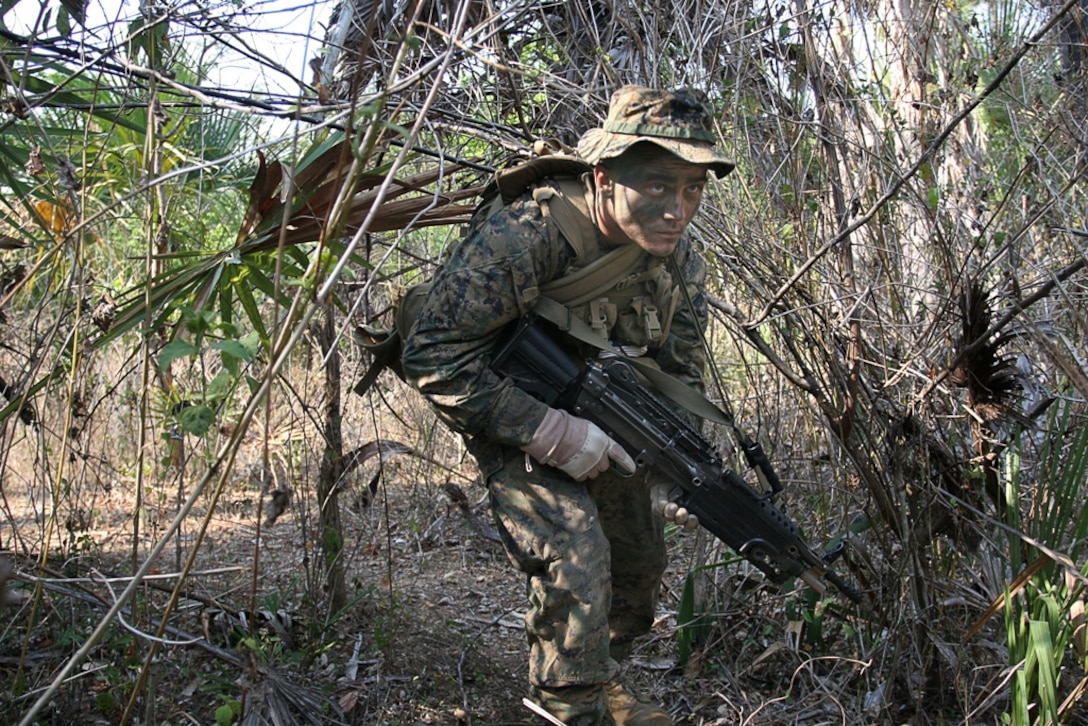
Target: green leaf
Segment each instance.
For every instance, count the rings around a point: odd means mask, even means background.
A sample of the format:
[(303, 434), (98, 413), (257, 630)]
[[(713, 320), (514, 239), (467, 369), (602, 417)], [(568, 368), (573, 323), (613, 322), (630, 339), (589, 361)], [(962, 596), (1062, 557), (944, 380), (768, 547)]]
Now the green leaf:
[[(77, 107), (85, 106), (101, 99), (92, 89), (58, 90), (57, 84), (49, 80), (33, 75), (27, 75), (22, 79), (27, 93), (48, 95), (53, 105)], [(132, 131), (141, 134), (146, 130), (146, 124), (140, 124), (123, 114), (95, 105), (90, 111), (91, 115)], [(66, 73), (65, 67), (52, 64), (47, 64), (59, 73)], [(69, 129), (64, 131), (65, 135), (77, 133)], [(55, 130), (50, 126), (50, 132)]]
[[(249, 265), (247, 268), (251, 283), (257, 289), (262, 292), (270, 298), (276, 299), (276, 286), (272, 279), (261, 269), (253, 265)], [(284, 307), (290, 307), (292, 299), (281, 290), (277, 301)]]
[(56, 25), (58, 33), (63, 37), (67, 38), (71, 36), (72, 30), (69, 14), (67, 10), (61, 7), (57, 15)]
[(133, 22), (129, 26), (129, 35), (132, 39), (131, 52), (134, 58), (139, 58), (138, 51), (142, 51), (146, 64), (153, 68), (161, 68), (164, 51), (168, 46), (168, 32), (169, 24), (165, 21), (160, 20), (150, 24), (142, 18)]
[(223, 274), (218, 281), (219, 297), (218, 302), (220, 319), (224, 325), (234, 322), (233, 302), (234, 298), (233, 279)]
[(309, 258), (302, 245), (292, 245), (286, 249), (287, 255), (296, 262), (293, 266), (284, 261), (283, 270), (284, 274), (300, 277), (309, 265)]
[(234, 722), (235, 710), (229, 702), (220, 706), (216, 709), (214, 715), (217, 726), (230, 726)]
[(216, 314), (212, 311), (203, 309), (194, 311), (183, 311), (183, 317), (185, 328), (191, 333), (196, 336), (202, 336), (212, 329), (216, 321)]
[(190, 356), (198, 352), (197, 347), (185, 340), (176, 339), (167, 344), (163, 349), (159, 357), (159, 367), (160, 371), (167, 371), (174, 360)]
[(699, 611), (696, 603), (694, 577), (698, 574), (696, 570), (687, 574), (683, 584), (677, 616), (678, 633), (677, 638), (677, 653), (680, 664), (686, 664), (690, 657), (694, 646), (704, 640), (709, 633), (710, 625)]
[(86, 11), (89, 4), (90, 0), (60, 0), (61, 4), (69, 15), (77, 22), (82, 25), (86, 23)]
[(1033, 658), (1029, 658), (1029, 664), (1034, 658), (1037, 664), (1037, 684), (1042, 721), (1048, 723), (1057, 723), (1058, 699), (1057, 700), (1058, 671), (1061, 661), (1061, 655), (1055, 651), (1049, 624), (1044, 621), (1031, 620), (1030, 625), (1030, 636)]
[(252, 331), (239, 339), (239, 341), (246, 349), (249, 353), (248, 361), (253, 359), (261, 349), (264, 344), (264, 338), (256, 331)]
[[(240, 363), (245, 359), (236, 355), (230, 350), (220, 350), (221, 356), (221, 360), (225, 369), (229, 372), (231, 376), (238, 376), (240, 372)], [(226, 342), (237, 343), (237, 341), (228, 341)]]
[(218, 373), (207, 385), (205, 396), (205, 400), (211, 402), (217, 402), (222, 400), (229, 396), (234, 386), (234, 378), (226, 369)]
[(235, 285), (234, 289), (250, 323), (261, 337), (267, 337), (267, 331), (257, 303), (253, 295), (251, 287), (243, 281), (239, 284)]
[(225, 358), (230, 357), (240, 361), (247, 361), (252, 360), (255, 351), (249, 348), (241, 340), (225, 340), (213, 344), (210, 348), (221, 352)]
[(178, 415), (178, 422), (184, 432), (199, 436), (204, 436), (213, 424), (215, 420), (215, 412), (209, 406), (195, 405), (183, 408)]

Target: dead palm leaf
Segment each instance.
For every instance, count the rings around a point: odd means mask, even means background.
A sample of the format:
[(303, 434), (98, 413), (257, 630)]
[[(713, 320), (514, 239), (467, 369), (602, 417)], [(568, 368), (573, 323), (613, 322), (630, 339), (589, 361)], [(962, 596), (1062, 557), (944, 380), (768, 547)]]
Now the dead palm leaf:
[(242, 726), (295, 726), (345, 723), (344, 715), (336, 702), (327, 698), (317, 689), (298, 685), (272, 670), (261, 670), (259, 682), (242, 684), (247, 686), (247, 708), (242, 720)]
[(993, 335), (984, 340), (990, 328), (992, 319), (991, 301), (980, 281), (972, 279), (966, 282), (960, 298), (960, 309), (962, 324), (961, 355), (957, 356), (959, 363), (950, 373), (949, 379), (953, 384), (967, 389), (970, 407), (985, 421), (992, 421), (1012, 413), (1011, 400), (1020, 387), (1015, 361), (1009, 356), (1001, 353), (1001, 349), (1009, 340), (1009, 335)]
[[(249, 205), (236, 244), (250, 251), (259, 251), (279, 244), (281, 226), (287, 224), (285, 243), (291, 245), (317, 241), (329, 236), (329, 215), (345, 184), (351, 164), (351, 150), (347, 141), (341, 141), (325, 150), (313, 161), (293, 174), (285, 174), (283, 165), (278, 160), (267, 166), (262, 154), (250, 193)], [(482, 185), (441, 192), (428, 190), (429, 185), (462, 169), (458, 164), (438, 166), (395, 180), (393, 189), (386, 194), (379, 212), (372, 222), (368, 231), (379, 232), (403, 229), (409, 225), (416, 227), (465, 223), (471, 216), (476, 204), (463, 202), (477, 199), (483, 191)], [(377, 171), (360, 175), (354, 181), (357, 190), (350, 200), (340, 233), (345, 236), (354, 233), (370, 212), (377, 198), (377, 190), (385, 180), (386, 174)], [(289, 190), (284, 188), (289, 179), (294, 191), (290, 204), (283, 201)]]

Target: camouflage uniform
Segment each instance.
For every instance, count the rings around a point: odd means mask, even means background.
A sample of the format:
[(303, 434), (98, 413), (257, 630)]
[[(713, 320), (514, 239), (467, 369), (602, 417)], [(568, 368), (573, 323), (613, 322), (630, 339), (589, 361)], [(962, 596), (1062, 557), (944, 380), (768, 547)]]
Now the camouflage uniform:
[[(628, 653), (632, 640), (650, 630), (666, 559), (662, 521), (651, 514), (648, 483), (641, 477), (622, 479), (609, 473), (579, 484), (562, 472), (532, 460), (519, 448), (529, 443), (548, 407), (490, 370), (490, 352), (498, 336), (511, 323), (531, 312), (544, 285), (570, 273), (576, 257), (570, 244), (550, 237), (539, 205), (527, 194), (485, 219), (475, 221), (436, 276), (405, 345), (402, 362), (405, 378), (425, 395), (443, 422), (463, 435), (487, 482), (493, 512), (510, 561), (527, 576), (529, 605), (525, 620), (530, 650), (530, 682), (535, 700), (571, 726), (600, 723), (609, 706), (603, 686), (617, 673), (617, 660)], [(646, 356), (680, 380), (701, 390), (705, 361), (700, 332), (706, 326), (705, 265), (685, 235), (673, 253), (693, 306), (681, 295), (664, 340), (651, 341), (622, 309), (609, 316), (613, 344), (651, 347)], [(668, 275), (652, 277), (646, 297), (663, 306), (675, 288)], [(608, 241), (598, 233), (598, 255), (606, 252)], [(661, 265), (664, 261), (646, 254), (645, 265)], [(575, 308), (576, 314), (588, 315), (589, 305)]]
[[(647, 482), (605, 475), (587, 484), (575, 482), (560, 471), (531, 462), (518, 447), (528, 443), (547, 407), (489, 370), (489, 351), (503, 328), (532, 310), (540, 286), (567, 273), (575, 258), (569, 245), (552, 246), (538, 205), (527, 194), (477, 227), (453, 251), (424, 302), (402, 358), (405, 374), (431, 401), (441, 419), (464, 436), (488, 483), (492, 507), (510, 559), (528, 578), (530, 606), (525, 620), (531, 651), (530, 680), (533, 686), (547, 688), (608, 682), (616, 669), (609, 647), (617, 656), (652, 625), (659, 583), (666, 564), (662, 522), (651, 515)], [(685, 239), (675, 252), (699, 318), (681, 304), (673, 317), (667, 339), (648, 355), (669, 373), (699, 387), (705, 360), (697, 329), (705, 325), (704, 264)], [(617, 329), (614, 344), (642, 345), (634, 326), (626, 332)], [(646, 264), (662, 263), (646, 254)]]

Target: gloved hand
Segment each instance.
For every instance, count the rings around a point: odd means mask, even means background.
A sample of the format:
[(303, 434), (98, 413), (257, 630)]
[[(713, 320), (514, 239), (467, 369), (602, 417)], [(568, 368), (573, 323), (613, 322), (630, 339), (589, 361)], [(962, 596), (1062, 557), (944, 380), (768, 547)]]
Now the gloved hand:
[(636, 464), (618, 443), (592, 422), (572, 415), (560, 409), (549, 408), (543, 420), (528, 443), (522, 449), (542, 464), (558, 468), (577, 481), (594, 478), (606, 471), (613, 461), (627, 474), (635, 473)]
[(697, 516), (691, 513), (685, 508), (681, 507), (673, 501), (680, 493), (679, 488), (670, 483), (659, 482), (650, 484), (651, 509), (656, 514), (688, 531), (693, 531), (699, 527), (699, 521)]

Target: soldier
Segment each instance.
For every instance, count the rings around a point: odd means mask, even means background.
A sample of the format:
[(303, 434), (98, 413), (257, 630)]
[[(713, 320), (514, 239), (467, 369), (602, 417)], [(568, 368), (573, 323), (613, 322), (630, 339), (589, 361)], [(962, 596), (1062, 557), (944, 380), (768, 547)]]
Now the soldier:
[(570, 309), (629, 355), (644, 356), (681, 381), (702, 391), (705, 360), (701, 338), (708, 317), (704, 287), (706, 266), (684, 233), (699, 207), (710, 169), (722, 178), (735, 164), (715, 148), (711, 107), (704, 93), (689, 88), (669, 92), (628, 85), (614, 94), (605, 124), (584, 134), (576, 151), (586, 163), (578, 202), (588, 217), (592, 252), (580, 258), (577, 244), (550, 232), (540, 197), (529, 192), (472, 226), (437, 274), (405, 343), (401, 360), (406, 380), (421, 391), (444, 422), (463, 435), (487, 483), (493, 515), (510, 561), (527, 577), (529, 602), (525, 622), (530, 651), (529, 675), (531, 700), (570, 726), (673, 724), (665, 709), (638, 701), (617, 682), (618, 664), (652, 625), (666, 557), (663, 533), (665, 519), (690, 529), (698, 525), (694, 517), (668, 501), (668, 492), (646, 477), (631, 477), (636, 465), (626, 451), (595, 424), (538, 401), (490, 369), (490, 350), (505, 327), (532, 311), (543, 289), (621, 246), (635, 245), (642, 250), (636, 272), (611, 281), (612, 289)]

